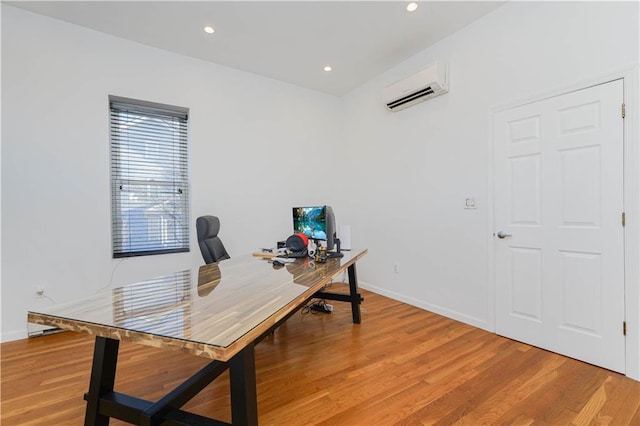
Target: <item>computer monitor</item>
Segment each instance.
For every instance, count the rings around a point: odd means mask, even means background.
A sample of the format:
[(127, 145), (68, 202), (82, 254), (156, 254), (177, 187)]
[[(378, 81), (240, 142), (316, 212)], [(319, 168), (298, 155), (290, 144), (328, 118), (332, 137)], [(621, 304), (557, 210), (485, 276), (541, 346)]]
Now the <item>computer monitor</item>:
[(295, 207), (292, 209), (293, 213), (293, 225), (294, 233), (302, 232), (312, 239), (326, 241), (327, 250), (334, 250), (336, 231), (335, 219), (332, 207), (326, 206)]

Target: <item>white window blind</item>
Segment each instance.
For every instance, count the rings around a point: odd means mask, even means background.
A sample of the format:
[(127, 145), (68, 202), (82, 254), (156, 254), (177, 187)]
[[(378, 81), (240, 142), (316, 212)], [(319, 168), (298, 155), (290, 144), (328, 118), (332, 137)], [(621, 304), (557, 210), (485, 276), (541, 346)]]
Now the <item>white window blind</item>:
[(114, 258), (189, 251), (189, 202), (187, 132), (187, 109), (120, 98), (110, 97), (111, 172), (112, 190), (112, 237)]

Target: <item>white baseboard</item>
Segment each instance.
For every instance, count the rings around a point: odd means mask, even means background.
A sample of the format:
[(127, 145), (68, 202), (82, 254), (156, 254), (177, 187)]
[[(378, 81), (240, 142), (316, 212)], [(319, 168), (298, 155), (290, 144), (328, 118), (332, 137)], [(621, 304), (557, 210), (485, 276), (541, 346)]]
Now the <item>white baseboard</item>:
[(410, 297), (360, 281), (358, 282), (359, 287), (390, 298), (396, 300), (400, 301), (419, 308), (441, 315), (493, 333), (493, 330), (491, 330), (487, 321), (443, 307)]
[(3, 342), (7, 342), (24, 339), (28, 337), (28, 334), (27, 329), (23, 329), (19, 330), (16, 330), (7, 332), (3, 332), (0, 337), (0, 342), (5, 343)]

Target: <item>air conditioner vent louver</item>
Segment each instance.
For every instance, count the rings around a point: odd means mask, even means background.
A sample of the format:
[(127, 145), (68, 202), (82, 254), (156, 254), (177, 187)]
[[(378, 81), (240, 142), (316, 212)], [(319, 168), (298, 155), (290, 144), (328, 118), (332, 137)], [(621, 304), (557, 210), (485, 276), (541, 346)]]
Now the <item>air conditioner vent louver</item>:
[(417, 99), (435, 93), (431, 87), (426, 88), (421, 90), (417, 92), (404, 97), (392, 102), (388, 103), (387, 106), (389, 109), (393, 109), (409, 102), (411, 102)]
[(443, 94), (448, 92), (449, 87), (448, 76), (448, 67), (438, 62), (435, 62), (423, 70), (415, 74), (385, 88), (383, 94), (385, 104), (388, 109), (392, 111), (398, 111), (426, 100)]

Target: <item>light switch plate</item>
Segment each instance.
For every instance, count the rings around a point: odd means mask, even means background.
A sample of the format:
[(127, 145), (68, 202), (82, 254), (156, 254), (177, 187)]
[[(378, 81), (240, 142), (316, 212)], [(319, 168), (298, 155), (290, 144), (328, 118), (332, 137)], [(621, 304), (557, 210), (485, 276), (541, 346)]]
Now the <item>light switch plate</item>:
[(465, 200), (464, 208), (467, 209), (476, 209), (477, 207), (475, 198), (471, 197), (467, 197)]

